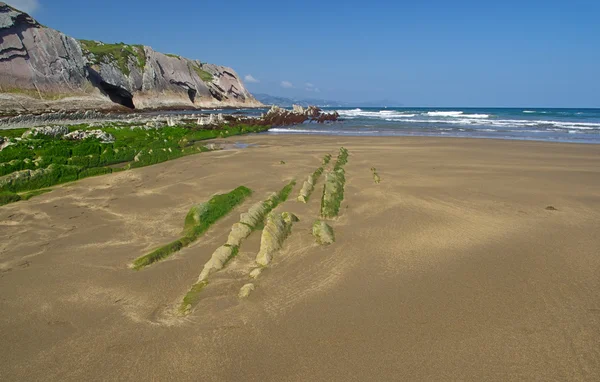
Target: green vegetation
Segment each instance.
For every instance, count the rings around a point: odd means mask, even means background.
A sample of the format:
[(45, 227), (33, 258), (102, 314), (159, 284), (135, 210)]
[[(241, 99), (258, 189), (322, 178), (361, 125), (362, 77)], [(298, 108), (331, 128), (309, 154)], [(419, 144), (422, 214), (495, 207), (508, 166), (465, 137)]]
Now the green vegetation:
[(173, 58), (181, 59), (182, 58), (178, 55), (169, 53), (165, 53), (166, 56)]
[(118, 67), (124, 74), (128, 75), (130, 74), (129, 63), (132, 59), (136, 65), (142, 70), (146, 64), (146, 57), (143, 45), (128, 45), (123, 43), (109, 44), (88, 40), (80, 40), (80, 41), (85, 52), (93, 54), (93, 64), (107, 63), (116, 62)]
[(28, 200), (32, 198), (33, 197), (41, 195), (49, 192), (53, 190), (51, 189), (42, 189), (38, 190), (27, 192), (21, 195), (21, 200)]
[(0, 93), (5, 93), (22, 95), (27, 96), (32, 98), (36, 98), (46, 100), (57, 100), (72, 96), (75, 94), (56, 93), (58, 92), (39, 91), (36, 89), (12, 88), (0, 88)]
[(28, 129), (26, 128), (17, 128), (15, 129), (9, 129), (5, 130), (5, 129), (0, 130), (0, 136), (8, 138), (17, 138), (22, 136)]
[[(202, 130), (196, 125), (168, 127), (147, 130), (138, 126), (126, 124), (111, 124), (101, 129), (115, 137), (115, 143), (104, 143), (92, 138), (82, 141), (74, 141), (40, 135), (32, 138), (14, 142), (0, 152), (0, 191), (19, 192), (30, 191), (93, 176), (146, 166), (185, 156), (211, 150), (199, 143), (204, 140), (265, 131), (269, 126), (224, 126), (220, 129)], [(20, 137), (27, 129), (16, 129), (12, 130), (2, 130), (1, 135), (8, 138)], [(70, 130), (88, 130), (88, 125), (70, 126)]]
[(338, 169), (338, 168), (342, 168), (348, 161), (348, 150), (343, 147), (341, 147), (334, 167), (334, 171)]
[(279, 204), (285, 202), (288, 198), (291, 192), (296, 184), (296, 180), (292, 180), (285, 186), (280, 191), (274, 201), (274, 204), (272, 208), (273, 209)]
[(335, 165), (333, 171), (329, 172), (326, 177), (321, 204), (321, 216), (324, 218), (333, 218), (338, 216), (342, 200), (344, 199), (345, 173), (343, 166), (348, 162), (348, 151), (342, 147), (339, 154)]
[(18, 201), (22, 199), (18, 194), (6, 191), (1, 191), (0, 194), (0, 206)]
[(213, 76), (212, 74), (202, 69), (201, 68), (200, 66), (196, 65), (192, 65), (193, 70), (195, 71), (202, 81), (207, 82), (212, 82), (214, 77)]
[(313, 225), (312, 229), (312, 233), (315, 238), (316, 242), (320, 245), (327, 245), (331, 244), (335, 242), (335, 237), (334, 232), (332, 227), (325, 222), (320, 220), (316, 220)]
[(241, 186), (227, 194), (217, 195), (213, 196), (208, 202), (192, 207), (185, 220), (185, 226), (184, 230), (187, 237), (191, 237), (195, 240), (199, 235), (203, 233), (213, 224), (219, 219), (227, 214), (236, 206), (244, 201), (247, 197), (251, 195), (252, 191), (246, 187)]
[[(228, 243), (236, 231), (236, 225), (245, 226), (249, 228), (241, 233), (231, 242), (235, 244), (225, 244), (214, 252), (210, 259), (205, 265), (200, 275), (197, 283), (193, 285), (184, 298), (179, 308), (180, 313), (183, 315), (189, 314), (192, 308), (197, 304), (201, 290), (208, 284), (208, 280), (209, 275), (221, 269), (232, 259), (238, 255), (242, 240), (248, 237), (252, 231), (264, 228), (264, 221), (266, 216), (278, 205), (286, 201), (296, 182), (293, 180), (287, 184), (277, 193), (273, 193), (267, 200), (258, 202), (251, 206), (247, 212), (241, 215), (241, 221), (233, 226), (231, 233), (228, 239)], [(190, 227), (196, 227), (202, 219), (201, 217), (208, 215), (208, 209), (206, 203), (192, 207), (186, 218), (186, 226), (185, 231), (190, 233)], [(284, 213), (282, 216), (288, 216), (290, 221), (297, 218), (291, 214)]]
[(180, 306), (179, 310), (182, 315), (188, 314), (192, 307), (198, 303), (199, 299), (199, 295), (203, 288), (208, 285), (208, 281), (204, 280), (197, 283), (193, 285), (189, 292), (184, 296), (182, 304)]
[(185, 220), (184, 231), (184, 236), (181, 238), (157, 249), (152, 252), (137, 259), (133, 263), (133, 268), (137, 270), (163, 259), (187, 246), (193, 242), (218, 220), (229, 213), (235, 207), (244, 201), (253, 191), (243, 186), (240, 186), (227, 194), (215, 195), (207, 202), (192, 207)]
[(371, 169), (373, 176), (374, 181), (377, 185), (378, 184), (381, 182), (381, 179), (375, 167), (372, 167)]

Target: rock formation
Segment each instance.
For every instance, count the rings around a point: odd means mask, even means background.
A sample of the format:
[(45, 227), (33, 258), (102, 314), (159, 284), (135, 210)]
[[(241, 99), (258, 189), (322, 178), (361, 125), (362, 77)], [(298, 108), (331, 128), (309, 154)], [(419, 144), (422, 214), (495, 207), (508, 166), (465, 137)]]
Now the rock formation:
[(315, 238), (317, 243), (321, 245), (327, 245), (331, 244), (335, 242), (335, 238), (333, 229), (325, 221), (318, 220), (313, 224), (312, 233)]
[(263, 106), (245, 88), (239, 77), (232, 69), (172, 55), (165, 55), (143, 45), (107, 44), (95, 41), (77, 40), (53, 29), (43, 26), (27, 14), (0, 2), (0, 111), (6, 114), (50, 110), (111, 109), (117, 106), (132, 109), (222, 107), (252, 107)]
[(290, 235), (293, 223), (298, 221), (298, 218), (292, 213), (285, 212), (280, 214), (276, 214), (272, 213), (267, 217), (267, 221), (261, 237), (261, 243), (260, 250), (256, 257), (256, 263), (262, 266), (268, 266), (272, 260), (274, 253), (281, 249), (284, 240)]
[(239, 298), (245, 298), (249, 296), (251, 292), (255, 290), (255, 285), (251, 283), (248, 283), (241, 287), (239, 294), (238, 293)]
[(111, 143), (115, 141), (114, 136), (102, 130), (98, 129), (96, 130), (77, 130), (70, 133), (64, 135), (64, 139), (75, 140), (84, 140), (90, 138), (94, 138), (98, 139), (102, 143)]
[(314, 185), (323, 172), (324, 171), (323, 167), (320, 167), (312, 174), (308, 176), (306, 181), (304, 182), (297, 200), (303, 203), (307, 203), (308, 200), (314, 189)]
[(40, 135), (56, 138), (59, 138), (69, 134), (69, 129), (65, 126), (46, 126), (42, 127), (38, 127), (27, 131), (23, 133), (22, 138), (26, 139), (27, 138), (34, 138)]
[(278, 126), (284, 126), (288, 125), (301, 124), (305, 122), (312, 122), (323, 123), (329, 121), (336, 121), (340, 118), (338, 112), (329, 113), (323, 112), (323, 110), (315, 106), (310, 106), (306, 109), (301, 106), (294, 105), (292, 110), (283, 109), (277, 106), (272, 106), (271, 108), (261, 119), (263, 124)]
[(374, 181), (377, 185), (378, 184), (381, 182), (381, 179), (375, 167), (372, 167), (371, 169), (373, 176)]
[(203, 269), (199, 275), (198, 282), (206, 281), (211, 274), (222, 269), (230, 259), (236, 255), (238, 249), (239, 248), (227, 245), (223, 245), (216, 250), (212, 255), (209, 261), (204, 265)]
[(342, 146), (333, 170), (326, 174), (325, 182), (321, 204), (321, 218), (333, 218), (338, 216), (341, 203), (344, 198), (345, 175), (345, 171), (343, 167), (348, 161), (348, 151)]

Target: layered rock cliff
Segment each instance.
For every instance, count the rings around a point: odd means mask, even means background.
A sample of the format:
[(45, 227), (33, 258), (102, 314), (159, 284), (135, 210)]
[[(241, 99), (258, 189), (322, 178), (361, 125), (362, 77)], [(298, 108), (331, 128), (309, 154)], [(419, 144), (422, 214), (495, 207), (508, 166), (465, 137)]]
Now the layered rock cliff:
[(0, 2), (0, 111), (5, 113), (29, 111), (99, 109), (123, 108), (150, 109), (218, 107), (254, 107), (263, 106), (245, 88), (238, 75), (232, 69), (172, 55), (161, 54), (144, 45), (106, 44), (95, 41), (77, 40), (53, 29), (43, 26), (27, 14)]

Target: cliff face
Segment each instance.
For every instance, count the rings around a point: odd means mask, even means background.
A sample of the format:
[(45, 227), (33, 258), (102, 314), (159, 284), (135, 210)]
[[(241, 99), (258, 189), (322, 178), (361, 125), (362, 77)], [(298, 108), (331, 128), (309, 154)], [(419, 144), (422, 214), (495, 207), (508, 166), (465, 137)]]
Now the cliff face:
[(156, 52), (152, 48), (140, 45), (108, 44), (93, 41), (77, 40), (53, 29), (42, 26), (27, 14), (0, 2), (0, 111), (7, 112), (39, 111), (51, 109), (105, 109), (120, 107), (143, 109), (166, 108), (235, 107), (252, 107), (263, 106), (245, 88), (235, 71), (229, 68)]

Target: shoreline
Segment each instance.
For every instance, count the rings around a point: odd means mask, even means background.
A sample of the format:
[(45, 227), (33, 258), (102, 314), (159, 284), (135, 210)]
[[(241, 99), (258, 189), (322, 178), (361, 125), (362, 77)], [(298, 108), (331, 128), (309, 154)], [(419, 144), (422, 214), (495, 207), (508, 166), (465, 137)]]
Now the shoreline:
[(478, 139), (489, 140), (534, 142), (550, 143), (569, 144), (587, 144), (596, 145), (600, 144), (600, 141), (579, 141), (561, 140), (559, 139), (555, 140), (528, 138), (494, 137), (476, 136), (456, 136), (437, 134), (439, 135), (411, 134), (381, 134), (377, 135), (363, 134), (354, 134), (350, 133), (346, 134), (315, 133), (273, 132), (269, 131), (261, 134), (287, 136), (316, 136), (320, 137), (324, 136), (339, 137), (371, 137), (375, 138), (379, 137), (384, 138), (430, 138), (435, 139), (440, 138), (478, 140)]

